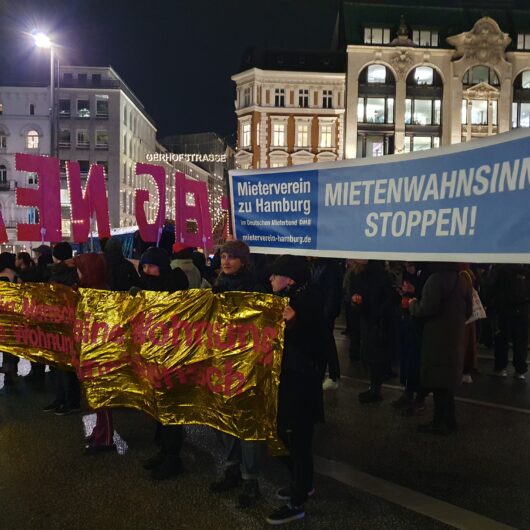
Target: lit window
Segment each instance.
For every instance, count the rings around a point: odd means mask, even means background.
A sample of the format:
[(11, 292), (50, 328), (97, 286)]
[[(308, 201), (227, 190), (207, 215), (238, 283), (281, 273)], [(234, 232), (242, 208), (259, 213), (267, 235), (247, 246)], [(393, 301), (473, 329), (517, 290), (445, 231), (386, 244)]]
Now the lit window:
[(423, 66), (424, 67), (417, 67), (414, 73), (414, 77), (416, 84), (421, 85), (433, 85), (433, 70), (431, 67), (427, 67)]
[(520, 113), (519, 126), (522, 127), (530, 127), (530, 103), (521, 103), (520, 106)]
[(285, 123), (273, 123), (273, 131), (272, 146), (278, 147), (285, 146)]
[(440, 125), (441, 121), (441, 100), (421, 99), (407, 99), (405, 107), (405, 123), (415, 125)]
[(89, 100), (78, 100), (77, 103), (77, 116), (83, 118), (89, 118), (90, 116), (90, 107)]
[(382, 84), (386, 82), (386, 70), (385, 66), (381, 65), (370, 65), (368, 67), (367, 78), (367, 82), (371, 84), (376, 84), (380, 83)]
[(438, 31), (434, 30), (413, 30), (412, 37), (413, 42), (418, 46), (423, 47), (438, 47)]
[(388, 44), (390, 41), (390, 28), (374, 27), (366, 27), (364, 30), (364, 44)]
[(434, 148), (440, 147), (440, 141), (439, 137), (427, 136), (406, 136), (404, 144), (404, 153), (412, 152), (428, 150)]
[(260, 144), (260, 133), (261, 131), (260, 122), (258, 121), (256, 129), (256, 145), (259, 146)]
[(309, 125), (306, 123), (299, 123), (297, 129), (297, 146), (300, 147), (308, 147), (309, 145)]
[(495, 126), (498, 124), (497, 115), (497, 102), (498, 101), (494, 100), (491, 102), (492, 112), (492, 125)]
[(251, 123), (247, 121), (247, 122), (243, 123), (242, 126), (242, 146), (245, 147), (249, 147), (251, 144)]
[(325, 148), (331, 148), (332, 146), (332, 134), (333, 126), (330, 124), (323, 124), (322, 126), (321, 124), (320, 135), (320, 147)]
[(34, 130), (30, 130), (26, 135), (26, 148), (31, 149), (38, 149), (39, 145), (39, 136), (38, 132)]
[(488, 125), (488, 102), (485, 100), (472, 100), (471, 105), (471, 125)]
[(530, 70), (527, 70), (522, 72), (521, 87), (524, 89), (530, 89)]
[(275, 89), (275, 106), (278, 107), (284, 107), (285, 105), (285, 90), (283, 89)]
[(89, 135), (89, 131), (87, 130), (77, 130), (77, 147), (80, 148), (88, 148), (90, 144)]
[(299, 103), (298, 104), (300, 108), (308, 108), (309, 106), (309, 90), (307, 89), (302, 89), (298, 91), (298, 99)]
[(518, 34), (517, 37), (517, 49), (520, 50), (530, 50), (530, 34)]
[(366, 98), (366, 123), (385, 123), (385, 98)]
[(328, 109), (332, 108), (332, 102), (333, 98), (331, 90), (324, 90), (323, 92), (322, 107)]

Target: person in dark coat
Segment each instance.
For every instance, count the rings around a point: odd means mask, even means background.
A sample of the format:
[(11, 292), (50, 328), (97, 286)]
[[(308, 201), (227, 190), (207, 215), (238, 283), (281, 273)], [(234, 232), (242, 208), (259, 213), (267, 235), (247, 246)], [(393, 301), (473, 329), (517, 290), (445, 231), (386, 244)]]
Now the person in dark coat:
[[(80, 410), (81, 391), (79, 382), (75, 372), (58, 369), (56, 375), (56, 397), (53, 402), (43, 408), (43, 412), (52, 412), (56, 415), (60, 416), (67, 415)], [(49, 266), (49, 283), (55, 283), (74, 288), (78, 288), (79, 280), (75, 266), (65, 263), (72, 259), (73, 252), (71, 245), (67, 242), (60, 242), (55, 245), (52, 252), (53, 260), (53, 264)]]
[(403, 269), (402, 284), (397, 291), (401, 294), (401, 312), (399, 326), (400, 360), (400, 379), (404, 389), (403, 395), (392, 403), (395, 408), (402, 410), (403, 415), (414, 416), (422, 412), (425, 408), (425, 393), (421, 387), (420, 380), (421, 340), (422, 329), (420, 320), (411, 316), (408, 310), (409, 303), (412, 298), (421, 299), (423, 286), (428, 276), (427, 264), (422, 264), (406, 262)]
[[(7, 281), (16, 283), (18, 279), (16, 271), (15, 258), (14, 254), (7, 252), (2, 252), (0, 255), (0, 281)], [(10, 386), (15, 384), (15, 379), (17, 375), (17, 369), (19, 358), (6, 352), (3, 352), (3, 363), (1, 368), (0, 366), (0, 373), (5, 373), (4, 382), (4, 386)]]
[(439, 263), (431, 265), (431, 274), (424, 285), (421, 300), (412, 299), (409, 304), (409, 310), (411, 315), (422, 320), (423, 325), (421, 355), (421, 383), (424, 388), (433, 392), (434, 404), (434, 413), (433, 422), (419, 426), (419, 431), (444, 435), (453, 432), (456, 428), (454, 393), (457, 386), (461, 384), (465, 347), (465, 323), (472, 313), (472, 294), (467, 282), (459, 273), (459, 263)]
[[(145, 290), (174, 292), (188, 288), (188, 281), (185, 273), (179, 268), (171, 270), (169, 254), (164, 249), (157, 247), (149, 247), (141, 256), (139, 264), (140, 270), (141, 288)], [(182, 425), (162, 425), (157, 422), (157, 437), (160, 441), (161, 445), (160, 451), (153, 457), (144, 462), (144, 468), (151, 470), (151, 477), (156, 480), (163, 480), (172, 478), (182, 473), (184, 469), (180, 457), (184, 436), (184, 430)]]
[(392, 325), (396, 308), (401, 300), (393, 285), (392, 278), (386, 270), (384, 262), (370, 260), (360, 275), (358, 281), (359, 291), (352, 295), (352, 301), (359, 306), (361, 317), (361, 358), (369, 364), (371, 384), (369, 389), (359, 394), (358, 398), (362, 404), (382, 401), (381, 386), (388, 377), (388, 373), (393, 347), (393, 340)]
[(110, 290), (123, 292), (127, 291), (134, 286), (140, 287), (140, 277), (133, 264), (123, 256), (122, 243), (120, 239), (116, 237), (112, 237), (106, 241), (103, 255), (107, 265), (107, 277), (106, 284)]
[[(340, 312), (342, 301), (342, 272), (337, 260), (328, 258), (309, 258), (310, 262), (311, 282), (322, 291), (323, 299), (323, 309), (322, 313), (323, 323), (322, 331), (323, 335), (323, 347), (325, 355), (321, 368), (321, 373), (324, 390), (335, 390), (339, 387), (340, 371), (340, 367), (334, 333), (335, 321)], [(328, 369), (328, 375), (326, 378), (326, 369)]]
[[(262, 443), (242, 440), (228, 434), (219, 433), (219, 437), (223, 446), (223, 459), (221, 477), (210, 484), (210, 492), (219, 493), (234, 489), (242, 485), (242, 490), (238, 497), (238, 503), (241, 508), (246, 508), (255, 504), (260, 496), (258, 477), (259, 477), (262, 452)], [(219, 293), (235, 291), (252, 292), (261, 292), (257, 284), (251, 266), (250, 250), (247, 244), (242, 241), (232, 240), (225, 243), (220, 249), (220, 263), (221, 271), (212, 289), (214, 293)]]
[(279, 524), (303, 518), (305, 514), (304, 503), (314, 492), (313, 483), (313, 457), (312, 444), (314, 424), (324, 419), (320, 366), (323, 355), (321, 346), (322, 328), (325, 324), (322, 315), (324, 306), (322, 292), (310, 284), (310, 271), (306, 260), (298, 256), (282, 255), (273, 264), (270, 279), (273, 292), (277, 295), (289, 298), (289, 304), (284, 313), (286, 324), (278, 401), (278, 434), (290, 452), (287, 461), (291, 476), (291, 485), (279, 490), (277, 496), (288, 503), (273, 512), (266, 520), (271, 524)]
[(514, 377), (521, 380), (526, 379), (528, 347), (530, 299), (530, 268), (526, 265), (508, 264), (496, 265), (492, 270), (488, 283), (488, 310), (494, 314), (496, 326), (494, 337), (494, 344), (495, 366), (493, 376), (507, 377), (509, 344), (511, 340), (513, 347), (513, 365), (515, 369)]

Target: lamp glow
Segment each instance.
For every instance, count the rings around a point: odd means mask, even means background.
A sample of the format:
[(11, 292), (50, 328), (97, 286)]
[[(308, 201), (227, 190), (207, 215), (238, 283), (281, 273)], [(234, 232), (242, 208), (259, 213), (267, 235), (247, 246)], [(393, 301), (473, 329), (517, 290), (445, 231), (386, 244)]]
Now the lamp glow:
[(33, 34), (33, 36), (34, 42), (37, 47), (44, 48), (51, 48), (51, 42), (48, 36), (42, 32), (37, 32)]

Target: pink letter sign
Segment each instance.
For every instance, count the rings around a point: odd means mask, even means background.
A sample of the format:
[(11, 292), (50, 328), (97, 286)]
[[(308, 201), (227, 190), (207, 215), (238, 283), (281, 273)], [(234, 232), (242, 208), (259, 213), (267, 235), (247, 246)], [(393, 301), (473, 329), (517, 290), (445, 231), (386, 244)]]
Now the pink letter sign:
[(208, 250), (213, 248), (212, 241), (212, 232), (211, 221), (208, 202), (208, 191), (206, 183), (193, 180), (186, 178), (184, 174), (176, 171), (175, 178), (176, 232), (176, 240), (186, 244), (186, 245), (204, 248)]
[(165, 219), (166, 198), (165, 175), (165, 171), (163, 167), (151, 164), (137, 163), (135, 170), (136, 175), (140, 175), (147, 174), (152, 176), (155, 182), (158, 193), (158, 212), (157, 217), (154, 223), (148, 223), (145, 212), (144, 204), (149, 201), (149, 192), (144, 189), (136, 189), (135, 200), (135, 213), (141, 239), (146, 242), (158, 242), (159, 238), (159, 231), (163, 226)]
[(72, 237), (75, 242), (87, 242), (90, 229), (90, 220), (95, 211), (99, 238), (107, 238), (111, 236), (110, 227), (108, 203), (105, 182), (105, 175), (103, 166), (99, 165), (91, 165), (88, 175), (84, 195), (82, 189), (79, 163), (75, 161), (67, 161), (67, 178), (69, 187), (71, 207)]
[(41, 241), (41, 234), (43, 240), (54, 242), (62, 241), (61, 220), (60, 185), (60, 172), (59, 159), (52, 157), (15, 153), (15, 164), (16, 170), (29, 172), (37, 174), (39, 184), (37, 188), (17, 188), (16, 193), (17, 205), (38, 208), (40, 224), (17, 223), (17, 238), (21, 241)]

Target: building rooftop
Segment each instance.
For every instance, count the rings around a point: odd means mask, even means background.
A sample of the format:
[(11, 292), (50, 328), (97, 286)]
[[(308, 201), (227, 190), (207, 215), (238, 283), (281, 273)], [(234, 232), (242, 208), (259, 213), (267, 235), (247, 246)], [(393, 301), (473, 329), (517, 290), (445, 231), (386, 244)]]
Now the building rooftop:
[(409, 29), (436, 29), (439, 33), (439, 48), (450, 48), (445, 38), (471, 30), (476, 21), (485, 16), (490, 16), (498, 23), (502, 31), (512, 36), (512, 42), (507, 50), (514, 50), (516, 42), (515, 34), (530, 32), (530, 3), (506, 0), (494, 2), (486, 0), (481, 1), (454, 2), (435, 0), (408, 0), (392, 0), (387, 3), (345, 1), (341, 7), (339, 30), (339, 43), (343, 46), (350, 44), (356, 45), (364, 43), (364, 27), (381, 26), (391, 28), (392, 39), (396, 36), (402, 15)]
[(345, 53), (328, 50), (280, 50), (270, 49), (248, 48), (244, 54), (241, 65), (240, 72), (253, 68), (257, 68), (265, 70), (272, 70), (308, 72), (342, 73), (345, 72)]

